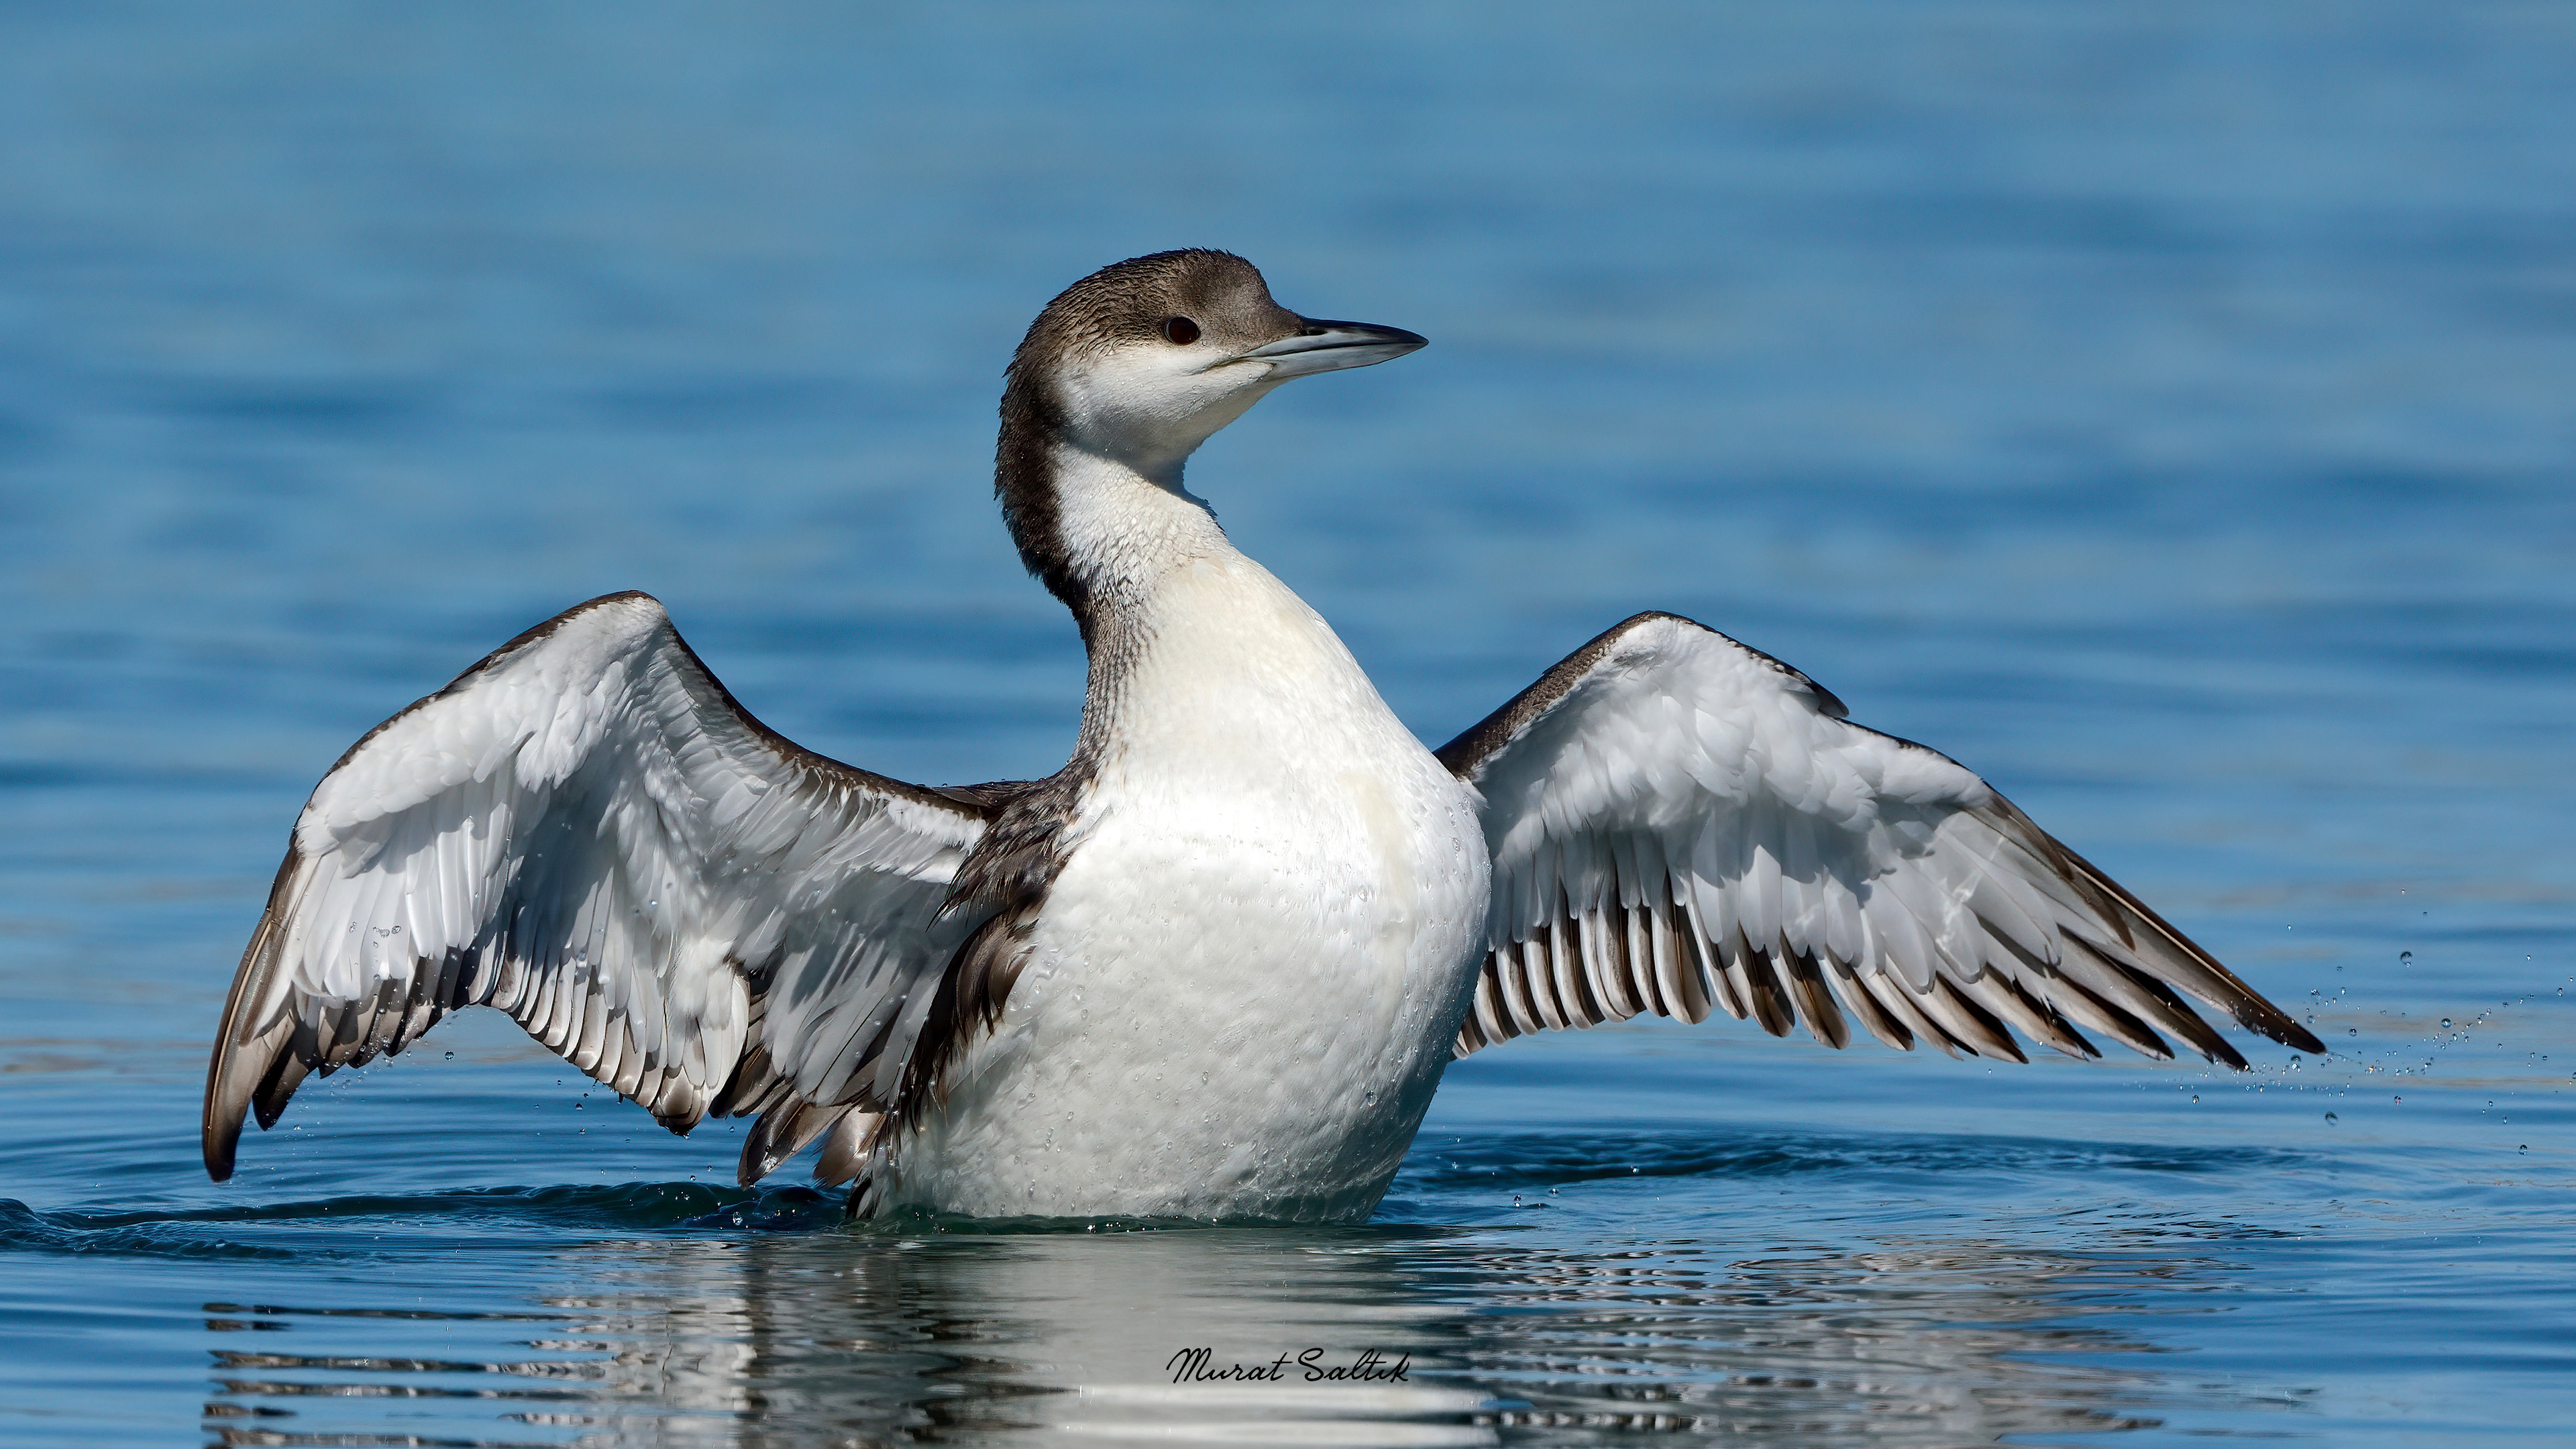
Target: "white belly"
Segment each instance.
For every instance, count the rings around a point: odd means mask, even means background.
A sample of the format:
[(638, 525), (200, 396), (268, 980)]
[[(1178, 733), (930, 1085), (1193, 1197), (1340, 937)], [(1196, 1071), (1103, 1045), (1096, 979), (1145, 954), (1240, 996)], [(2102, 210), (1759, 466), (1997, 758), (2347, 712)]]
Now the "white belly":
[[(1281, 589), (1295, 625), (1330, 644), (1319, 660), (1242, 658), (1190, 673), (1195, 707), (1135, 724), (1101, 766), (999, 1025), (952, 1071), (947, 1103), (897, 1148), (884, 1201), (976, 1215), (1145, 1215), (1345, 1222), (1365, 1218), (1386, 1190), (1440, 1080), (1483, 953), (1489, 868), (1475, 801), (1386, 710), (1320, 621)], [(1241, 678), (1254, 697), (1205, 700), (1207, 685)], [(1283, 688), (1303, 707), (1275, 708)]]

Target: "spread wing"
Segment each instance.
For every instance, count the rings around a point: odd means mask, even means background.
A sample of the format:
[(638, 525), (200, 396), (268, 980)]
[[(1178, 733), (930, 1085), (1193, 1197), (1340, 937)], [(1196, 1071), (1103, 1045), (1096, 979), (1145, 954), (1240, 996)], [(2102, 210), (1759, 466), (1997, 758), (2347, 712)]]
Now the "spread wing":
[(2098, 1056), (2083, 1027), (2159, 1059), (2171, 1056), (2162, 1032), (2235, 1067), (2244, 1060), (2184, 999), (2194, 997), (2252, 1031), (2310, 1053), (2323, 1044), (2146, 906), (2046, 833), (1972, 772), (1933, 750), (1845, 722), (1842, 703), (1795, 669), (1682, 617), (1650, 612), (1625, 621), (1554, 667), (1531, 688), (1437, 753), (1484, 796), (1494, 875), (1488, 956), (1456, 1054), (1539, 1029), (1589, 1026), (1650, 1011), (1697, 1022), (1719, 1009), (1784, 1036), (1794, 1021), (1837, 1048), (1850, 1039), (1846, 1014), (1883, 1042), (1906, 1049), (1919, 1037), (1948, 1052), (2025, 1061), (2013, 1032), (2071, 1055)]
[(650, 596), (627, 592), (593, 600), (531, 630), (361, 739), (325, 776), (306, 805), (231, 990), (210, 1064), (203, 1129), (208, 1172), (228, 1178), (246, 1108), (271, 1126), (304, 1076), (398, 1052), (454, 1008), (495, 1005), (578, 1068), (683, 1132), (707, 1115), (769, 1111), (744, 1153), (750, 1176), (867, 1105), (889, 1100), (939, 974), (973, 922), (941, 918), (950, 880), (982, 831), (990, 806), (976, 790), (950, 796), (880, 777), (807, 752), (761, 726), (713, 678)]

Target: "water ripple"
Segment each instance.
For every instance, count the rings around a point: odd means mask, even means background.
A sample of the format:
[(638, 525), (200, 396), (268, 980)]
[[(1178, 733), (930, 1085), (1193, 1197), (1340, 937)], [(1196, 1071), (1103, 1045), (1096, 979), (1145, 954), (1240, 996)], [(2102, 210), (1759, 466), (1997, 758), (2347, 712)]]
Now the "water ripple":
[(1569, 1136), (1559, 1133), (1494, 1136), (1417, 1153), (1398, 1182), (1406, 1189), (1549, 1187), (1630, 1177), (1771, 1179), (1815, 1175), (1877, 1180), (1969, 1171), (2028, 1175), (2035, 1178), (2120, 1172), (2203, 1174), (2283, 1168), (2303, 1160), (2303, 1155), (2285, 1150), (2065, 1142), (1995, 1137), (1843, 1136), (1764, 1134), (1708, 1135), (1658, 1130), (1650, 1133)]

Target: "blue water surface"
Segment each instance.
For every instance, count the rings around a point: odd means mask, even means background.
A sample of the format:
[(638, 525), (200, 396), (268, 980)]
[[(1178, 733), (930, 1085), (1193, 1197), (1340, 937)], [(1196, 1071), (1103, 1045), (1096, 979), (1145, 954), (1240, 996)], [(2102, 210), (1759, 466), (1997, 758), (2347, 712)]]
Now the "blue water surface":
[[(2563, 1443), (2576, 1414), (2576, 755), (2576, 12), (2550, 5), (1753, 3), (944, 6), (21, 5), (0, 9), (0, 1333), (0, 1443), (863, 1445), (926, 1440), (1770, 1445)], [(1241, 543), (1323, 611), (1426, 740), (1446, 740), (1604, 625), (1648, 606), (1688, 613), (1801, 666), (1876, 726), (1955, 754), (2315, 1027), (2331, 1058), (2256, 1043), (2250, 1072), (2126, 1059), (2005, 1066), (1656, 1022), (1510, 1044), (1458, 1064), (1379, 1219), (1341, 1231), (931, 1222), (852, 1228), (792, 1174), (734, 1189), (738, 1123), (675, 1140), (484, 1012), (458, 1018), (399, 1061), (313, 1083), (222, 1187), (198, 1167), (196, 1104), (215, 1013), (303, 795), (350, 739), (528, 624), (601, 591), (650, 589), (745, 704), (807, 746), (916, 781), (1036, 776), (1062, 760), (1082, 696), (1075, 631), (1011, 555), (986, 487), (1000, 364), (1039, 305), (1095, 265), (1177, 244), (1243, 251), (1291, 307), (1421, 330), (1423, 354), (1286, 389), (1204, 450), (1190, 474)], [(1402, 1360), (1403, 1381), (1172, 1386), (1165, 1364), (1192, 1346), (1223, 1362)]]

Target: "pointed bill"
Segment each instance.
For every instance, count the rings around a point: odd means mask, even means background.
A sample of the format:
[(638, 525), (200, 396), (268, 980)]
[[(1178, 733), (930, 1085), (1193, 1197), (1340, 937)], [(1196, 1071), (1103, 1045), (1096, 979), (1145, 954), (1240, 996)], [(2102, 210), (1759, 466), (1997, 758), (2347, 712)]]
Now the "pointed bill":
[(1376, 364), (1427, 346), (1428, 339), (1411, 331), (1372, 324), (1309, 318), (1300, 332), (1243, 353), (1242, 359), (1269, 362), (1273, 381), (1321, 372)]

